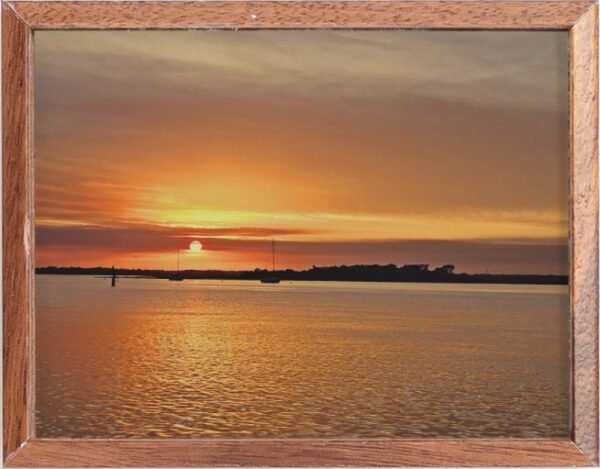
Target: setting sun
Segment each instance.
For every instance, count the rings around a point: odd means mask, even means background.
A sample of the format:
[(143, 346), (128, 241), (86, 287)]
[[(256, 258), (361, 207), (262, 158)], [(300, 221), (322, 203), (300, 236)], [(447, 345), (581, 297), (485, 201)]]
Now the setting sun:
[(198, 240), (195, 240), (191, 242), (189, 247), (190, 251), (194, 252), (198, 252), (202, 251), (203, 246), (202, 245)]

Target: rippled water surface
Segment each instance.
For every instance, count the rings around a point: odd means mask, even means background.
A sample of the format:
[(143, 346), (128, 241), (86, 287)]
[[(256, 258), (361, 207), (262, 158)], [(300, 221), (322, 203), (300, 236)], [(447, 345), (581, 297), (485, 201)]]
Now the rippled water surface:
[(177, 282), (149, 279), (121, 279), (115, 289), (105, 279), (69, 276), (36, 276), (37, 435), (41, 437), (267, 437), (295, 438), (316, 437), (552, 437), (568, 435), (568, 297), (566, 287), (542, 286), (461, 285), (300, 282), (267, 285), (251, 282), (191, 281)]

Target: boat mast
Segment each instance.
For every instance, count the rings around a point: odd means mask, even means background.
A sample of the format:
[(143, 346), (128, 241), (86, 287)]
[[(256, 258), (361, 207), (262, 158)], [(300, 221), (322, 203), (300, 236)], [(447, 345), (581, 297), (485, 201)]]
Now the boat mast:
[(274, 273), (275, 269), (275, 246), (274, 239), (272, 239), (272, 270)]

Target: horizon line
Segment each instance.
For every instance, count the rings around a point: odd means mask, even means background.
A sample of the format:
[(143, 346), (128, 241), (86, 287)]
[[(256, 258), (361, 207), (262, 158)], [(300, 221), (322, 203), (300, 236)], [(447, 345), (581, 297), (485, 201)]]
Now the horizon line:
[[(443, 272), (435, 270), (448, 266), (454, 266), (451, 264), (444, 264), (437, 266), (433, 266), (433, 270), (429, 270), (430, 264), (418, 263), (400, 265), (392, 263), (386, 264), (355, 264), (315, 265), (303, 269), (279, 268), (274, 270), (263, 267), (256, 267), (252, 269), (221, 269), (217, 268), (201, 269), (180, 269), (179, 272), (198, 273), (208, 273), (212, 272), (229, 273), (275, 272), (287, 272), (300, 273), (309, 272), (316, 269), (370, 267), (377, 268), (394, 266), (398, 270), (404, 267), (427, 267), (421, 272), (431, 274)], [(35, 266), (35, 271), (52, 269), (53, 270), (65, 269), (90, 270), (126, 271), (149, 272), (165, 272), (163, 273), (177, 272), (177, 269), (125, 267), (105, 266), (98, 265), (89, 267), (81, 266), (65, 266), (47, 265), (45, 266)], [(491, 276), (545, 277), (564, 277), (569, 278), (569, 273), (517, 273), (495, 272), (456, 272), (453, 270), (445, 275)]]

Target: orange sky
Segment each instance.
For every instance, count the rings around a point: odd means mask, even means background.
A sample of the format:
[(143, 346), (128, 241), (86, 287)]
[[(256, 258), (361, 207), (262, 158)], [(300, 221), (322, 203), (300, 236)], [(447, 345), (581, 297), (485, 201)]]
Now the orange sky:
[(202, 253), (181, 252), (182, 268), (250, 269), (270, 266), (270, 238), (277, 239), (279, 268), (304, 268), (316, 265), (367, 263), (451, 263), (469, 272), (566, 273), (568, 153), (567, 88), (567, 34), (563, 32), (302, 31), (70, 32), (35, 32), (36, 168), (36, 265), (176, 268), (176, 251), (198, 238), (204, 246)]

